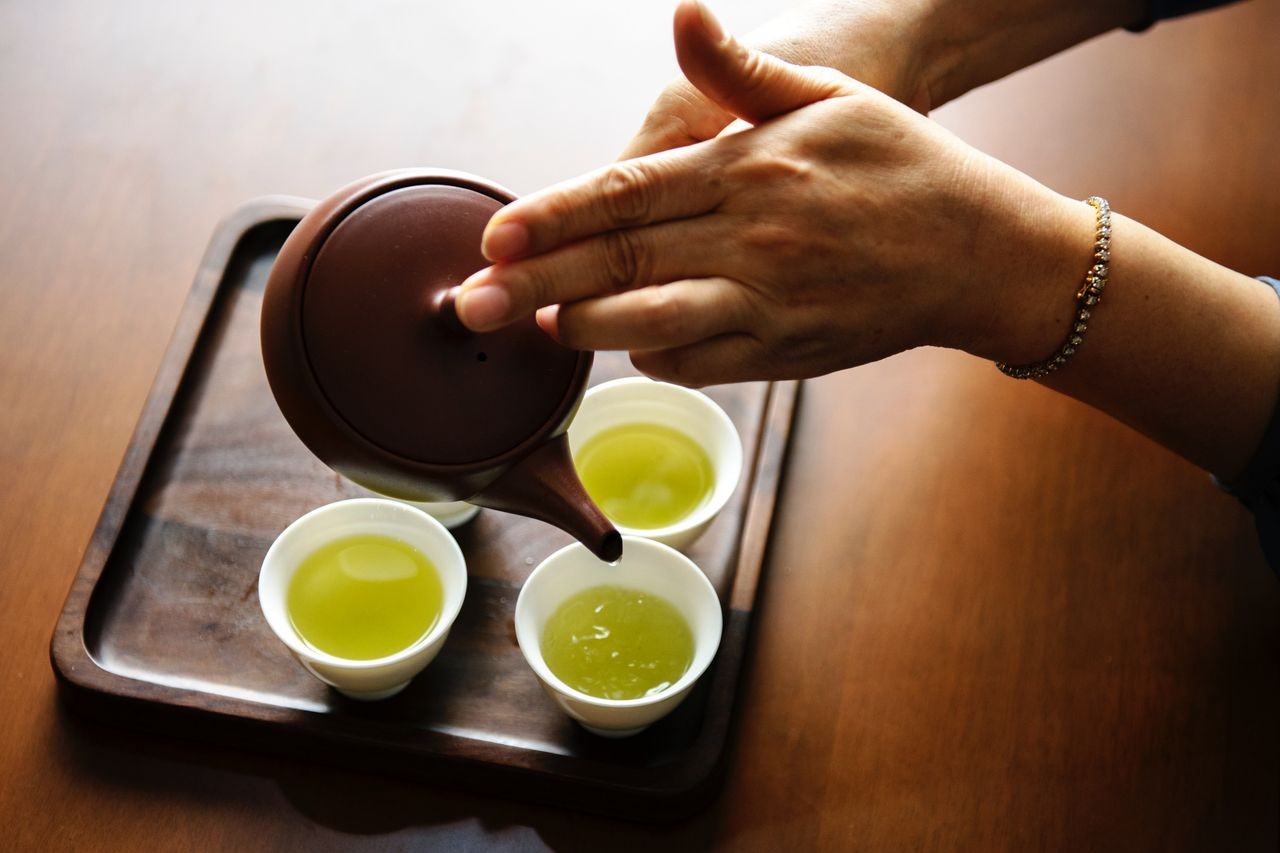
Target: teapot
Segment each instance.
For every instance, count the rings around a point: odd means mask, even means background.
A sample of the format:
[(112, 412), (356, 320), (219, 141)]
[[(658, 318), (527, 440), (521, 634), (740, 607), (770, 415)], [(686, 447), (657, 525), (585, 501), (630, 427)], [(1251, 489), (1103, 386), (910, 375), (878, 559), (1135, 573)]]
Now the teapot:
[(317, 204), (296, 226), (278, 254), (265, 288), (261, 317), (261, 348), (268, 381), (282, 414), (305, 445), (328, 466), (371, 491), (410, 501), (465, 501), (542, 520), (567, 531), (603, 560), (614, 562), (622, 555), (622, 538), (583, 489), (569, 454), (566, 432), (585, 391), (594, 354), (566, 349), (544, 334), (530, 317), (493, 332), (475, 333), (460, 324), (453, 304), (458, 284), (487, 264), (479, 248), (489, 217), (516, 196), (488, 180), (460, 172), (434, 169), (408, 169), (377, 174), (352, 183)]

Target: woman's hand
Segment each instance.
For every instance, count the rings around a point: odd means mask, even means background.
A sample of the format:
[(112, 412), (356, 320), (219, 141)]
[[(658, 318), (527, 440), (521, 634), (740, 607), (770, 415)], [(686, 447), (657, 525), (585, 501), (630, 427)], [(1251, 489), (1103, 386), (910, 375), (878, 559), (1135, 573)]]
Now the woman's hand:
[(922, 344), (948, 345), (1013, 362), (1038, 360), (1056, 347), (1070, 317), (1072, 288), (1092, 247), (1092, 212), (970, 148), (940, 127), (885, 95), (830, 69), (796, 67), (738, 45), (688, 1), (677, 11), (677, 52), (688, 79), (725, 112), (756, 125), (740, 133), (621, 163), (516, 201), (495, 215), (485, 234), (484, 253), (498, 263), (465, 281), (457, 303), (462, 321), (475, 330), (496, 328), (543, 307), (538, 320), (547, 332), (574, 349), (628, 349), (637, 368), (652, 376), (689, 385), (816, 375), (877, 359)]
[[(830, 67), (879, 90), (925, 114), (932, 106), (924, 74), (925, 57), (920, 53), (925, 41), (920, 32), (927, 28), (926, 19), (933, 4), (920, 0), (825, 0), (781, 16), (743, 38), (745, 45), (793, 64)], [(637, 157), (713, 139), (736, 118), (683, 77), (672, 82), (659, 94), (637, 133), (624, 150), (620, 159)], [(683, 30), (702, 26), (697, 17), (685, 11), (675, 17), (676, 42), (698, 37)]]
[[(895, 0), (811, 0), (750, 33), (743, 41), (750, 47), (797, 65), (830, 67), (879, 90), (924, 114), (971, 90), (1105, 31), (1141, 22), (1148, 11), (1145, 0)], [(662, 91), (647, 115), (639, 132), (623, 151), (622, 158), (636, 157), (712, 139), (734, 120), (732, 114), (686, 79), (675, 80)], [(686, 38), (685, 29), (699, 26), (692, 2), (675, 17), (676, 42)]]

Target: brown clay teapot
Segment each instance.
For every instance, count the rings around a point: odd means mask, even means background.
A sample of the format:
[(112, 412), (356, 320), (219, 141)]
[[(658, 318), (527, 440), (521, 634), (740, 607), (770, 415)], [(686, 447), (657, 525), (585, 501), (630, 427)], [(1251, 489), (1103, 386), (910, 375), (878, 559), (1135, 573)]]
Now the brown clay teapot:
[(605, 561), (621, 556), (621, 537), (582, 488), (569, 455), (565, 433), (585, 391), (593, 354), (565, 349), (540, 331), (531, 317), (495, 332), (473, 333), (460, 324), (453, 309), (454, 287), (487, 263), (480, 251), (480, 238), (491, 215), (516, 196), (487, 180), (453, 171), (418, 169), (376, 174), (343, 188), (310, 210), (287, 239), (268, 278), (261, 317), (262, 354), (270, 386), (287, 421), (309, 449), (333, 469), (375, 492), (418, 502), (462, 500), (543, 520), (566, 530)]

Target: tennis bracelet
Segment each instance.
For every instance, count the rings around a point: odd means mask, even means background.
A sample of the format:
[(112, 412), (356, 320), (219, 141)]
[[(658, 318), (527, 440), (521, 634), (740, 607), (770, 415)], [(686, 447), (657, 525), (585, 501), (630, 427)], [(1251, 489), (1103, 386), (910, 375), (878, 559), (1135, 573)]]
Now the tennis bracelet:
[(1087, 330), (1092, 311), (1099, 301), (1107, 283), (1109, 270), (1111, 226), (1111, 213), (1109, 203), (1104, 199), (1096, 196), (1087, 199), (1086, 203), (1093, 207), (1096, 215), (1096, 234), (1092, 265), (1086, 274), (1082, 285), (1076, 295), (1077, 307), (1072, 328), (1065, 341), (1054, 354), (1041, 361), (1022, 365), (1012, 365), (1002, 362), (996, 362), (996, 366), (1002, 373), (1017, 379), (1034, 379), (1046, 376), (1060, 369), (1078, 349), (1082, 343)]

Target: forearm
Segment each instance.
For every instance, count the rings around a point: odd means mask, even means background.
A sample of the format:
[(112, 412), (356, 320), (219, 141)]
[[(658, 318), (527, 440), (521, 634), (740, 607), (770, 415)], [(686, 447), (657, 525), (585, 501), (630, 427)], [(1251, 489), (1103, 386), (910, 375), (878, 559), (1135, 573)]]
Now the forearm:
[(933, 0), (920, 23), (918, 49), (924, 57), (924, 73), (933, 109), (969, 91), (1110, 30), (1141, 23), (1146, 15), (1147, 0), (957, 0)]
[(743, 41), (795, 64), (828, 66), (875, 87), (924, 113), (971, 90), (1113, 28), (1137, 24), (1145, 14), (1146, 0), (945, 0), (820, 0), (790, 11), (749, 34)]
[(1280, 384), (1280, 302), (1269, 286), (1211, 262), (1121, 215), (1114, 224), (1111, 282), (1074, 368), (1049, 379), (1046, 384), (1106, 411), (1206, 469), (1229, 480), (1240, 472), (1258, 445), (1275, 408)]
[[(698, 144), (679, 144), (534, 194), (508, 206), (489, 223), (483, 252), (495, 264), (465, 281), (457, 300), (459, 317), (471, 330), (488, 331), (537, 311), (541, 327), (568, 347), (630, 350), (634, 365), (651, 376), (688, 385), (814, 376), (862, 364), (923, 344), (949, 346), (1014, 365), (1040, 361), (1060, 349), (1075, 321), (1076, 293), (1093, 261), (1095, 224), (1093, 207), (1064, 197), (968, 145), (897, 100), (828, 70), (799, 68), (743, 49), (696, 5), (684, 1), (676, 14), (677, 55), (690, 82), (718, 111), (752, 120), (753, 128)], [(1117, 214), (1111, 235), (1109, 284), (1078, 351), (1048, 384), (1110, 413), (1213, 472), (1230, 478), (1241, 470), (1266, 428), (1280, 389), (1280, 304), (1266, 286), (1205, 260)], [(1112, 24), (1097, 12), (1076, 34)], [(1005, 7), (1032, 10), (1031, 0)]]
[[(1205, 259), (1118, 213), (1114, 218), (1111, 283), (1087, 333), (1086, 342), (1067, 367), (1043, 380), (1044, 384), (1101, 409), (1199, 465), (1229, 480), (1240, 472), (1256, 448), (1275, 410), (1280, 387), (1280, 302), (1270, 287)], [(929, 0), (900, 5), (907, 20), (903, 30), (915, 53), (915, 74), (923, 75), (924, 100), (932, 109), (975, 88), (1109, 30), (1142, 22), (1147, 12), (1147, 0), (1063, 2), (1059, 0)], [(990, 257), (991, 266), (1035, 283), (1030, 291), (1014, 296), (1016, 323), (997, 330), (1004, 352), (987, 355), (1014, 363), (1038, 360), (1060, 346), (1073, 320), (1074, 297), (1092, 250), (1093, 211), (1084, 204), (1054, 196), (1046, 208), (1034, 200), (1023, 211), (1024, 233), (1006, 235), (1008, 246), (1031, 246), (1020, 258)], [(1026, 183), (1026, 176), (1005, 175), (1011, 186)], [(1036, 194), (1013, 193), (1022, 205)], [(989, 302), (988, 311), (1002, 310)]]
[[(1109, 282), (1078, 351), (1061, 370), (1042, 380), (1043, 384), (1103, 410), (1206, 469), (1228, 480), (1238, 474), (1259, 444), (1280, 396), (1280, 302), (1270, 287), (1206, 259), (1117, 213), (1113, 217)], [(1092, 252), (1093, 211), (1082, 203), (1063, 199), (1046, 219), (1056, 248), (1042, 262), (1048, 276), (1028, 285), (1015, 303), (1022, 322), (1017, 332), (1003, 337), (1004, 352), (989, 355), (1016, 363), (1041, 359), (1061, 344), (1071, 324), (1076, 292)], [(1064, 265), (1073, 254), (1077, 260), (1071, 274)]]

